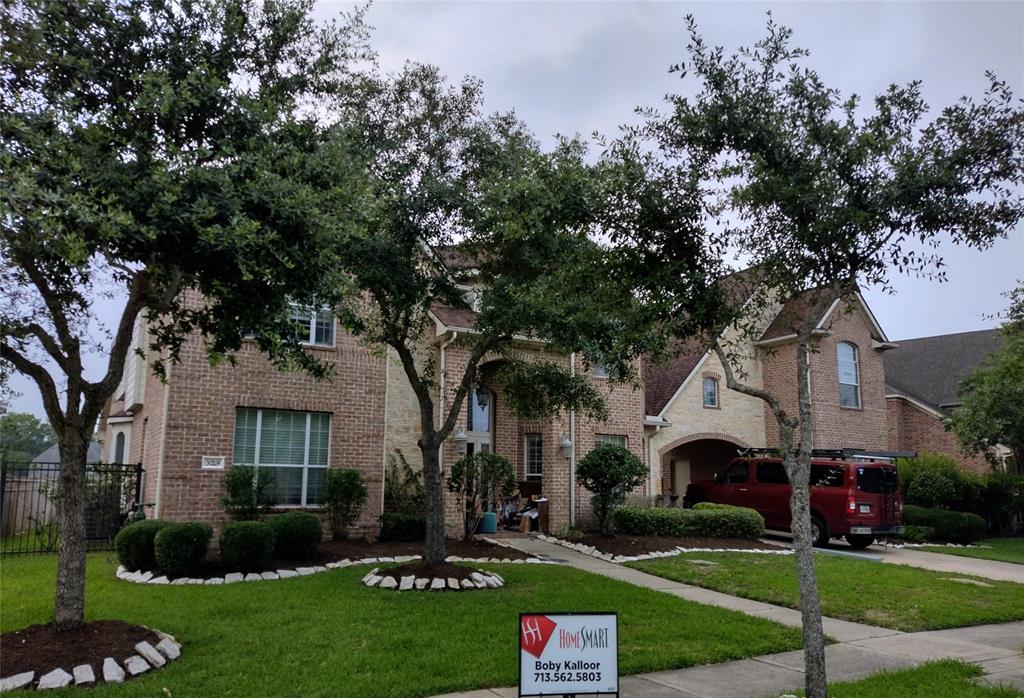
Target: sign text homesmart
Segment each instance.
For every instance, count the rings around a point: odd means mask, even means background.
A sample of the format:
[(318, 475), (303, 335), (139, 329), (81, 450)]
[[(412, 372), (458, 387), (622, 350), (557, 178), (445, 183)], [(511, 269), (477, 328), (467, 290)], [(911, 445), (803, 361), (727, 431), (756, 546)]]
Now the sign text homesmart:
[(520, 667), (519, 696), (541, 696), (587, 694), (618, 694), (617, 635), (617, 614), (609, 612), (595, 613), (520, 613)]

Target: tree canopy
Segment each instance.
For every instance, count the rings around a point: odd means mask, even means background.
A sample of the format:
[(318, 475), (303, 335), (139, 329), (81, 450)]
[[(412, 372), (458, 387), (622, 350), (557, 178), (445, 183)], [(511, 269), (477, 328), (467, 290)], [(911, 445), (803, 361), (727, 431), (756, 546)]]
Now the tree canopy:
[(957, 436), (962, 448), (969, 454), (983, 453), (992, 461), (995, 456), (993, 448), (1000, 445), (1012, 450), (1014, 464), (1018, 469), (1024, 467), (1024, 283), (1006, 294), (1011, 302), (1000, 330), (1004, 343), (1000, 350), (988, 358), (963, 381), (960, 390), (962, 404), (954, 410), (948, 425)]
[(30, 461), (56, 442), (56, 436), (49, 424), (28, 413), (9, 413), (0, 416), (0, 462), (7, 463), (22, 463)]

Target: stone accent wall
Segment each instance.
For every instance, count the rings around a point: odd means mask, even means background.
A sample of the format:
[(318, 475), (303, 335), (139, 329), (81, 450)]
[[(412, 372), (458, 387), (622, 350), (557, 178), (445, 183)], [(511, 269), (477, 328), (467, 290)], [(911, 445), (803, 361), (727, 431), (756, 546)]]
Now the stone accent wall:
[[(840, 305), (829, 318), (826, 328), (830, 333), (821, 339), (816, 353), (810, 359), (812, 408), (814, 412), (814, 448), (850, 448), (883, 449), (889, 442), (885, 399), (884, 372), (881, 351), (872, 348), (871, 323), (862, 307), (858, 304), (846, 312)], [(797, 414), (796, 344), (789, 343), (763, 351), (764, 387), (778, 396), (785, 410), (791, 414)], [(839, 407), (837, 345), (845, 340), (857, 346), (860, 377), (861, 405), (859, 409)], [(777, 421), (765, 405), (764, 410), (766, 445), (772, 447), (779, 445)]]
[(992, 468), (983, 456), (967, 456), (960, 451), (958, 441), (954, 433), (945, 430), (941, 418), (900, 397), (891, 397), (886, 400), (888, 421), (889, 448), (895, 450), (939, 453), (950, 456), (960, 463), (965, 469), (979, 474), (989, 472)]

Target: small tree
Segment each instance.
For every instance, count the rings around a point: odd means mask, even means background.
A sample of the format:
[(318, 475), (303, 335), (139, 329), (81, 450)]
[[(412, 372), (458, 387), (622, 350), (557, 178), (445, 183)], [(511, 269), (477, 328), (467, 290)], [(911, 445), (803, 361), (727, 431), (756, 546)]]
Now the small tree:
[(464, 456), (452, 466), (447, 483), (448, 491), (459, 495), (463, 503), (464, 535), (467, 540), (474, 534), (484, 512), (492, 511), (499, 498), (510, 496), (515, 490), (515, 470), (507, 459), (493, 452), (482, 452)]
[[(990, 74), (983, 99), (963, 98), (929, 122), (919, 82), (891, 86), (873, 100), (873, 110), (863, 109), (857, 96), (845, 98), (802, 62), (808, 53), (789, 44), (792, 32), (769, 21), (765, 39), (732, 55), (706, 44), (689, 16), (688, 62), (672, 69), (697, 80), (696, 95), (670, 95), (665, 112), (649, 111), (644, 133), (655, 144), (662, 160), (676, 169), (679, 181), (691, 183), (693, 193), (704, 197), (715, 247), (742, 252), (752, 265), (747, 277), (752, 290), (736, 302), (732, 314), (709, 341), (721, 362), (729, 388), (764, 401), (776, 423), (782, 459), (792, 485), (791, 508), (805, 650), (805, 687), (809, 698), (826, 696), (824, 639), (812, 549), (809, 482), (814, 428), (808, 367), (823, 335), (820, 322), (828, 309), (839, 302), (839, 313), (850, 311), (862, 283), (891, 291), (890, 270), (942, 279), (942, 258), (932, 250), (942, 239), (982, 249), (1014, 228), (1024, 215), (1020, 190), (1024, 177), (1020, 151), (1024, 136), (1024, 112), (1006, 84)], [(786, 409), (781, 395), (746, 382), (741, 372), (748, 348), (762, 336), (763, 318), (790, 304), (800, 309), (784, 319), (793, 344), (797, 397), (795, 413)], [(665, 210), (681, 231), (692, 232), (700, 205)], [(685, 262), (669, 245), (664, 247), (664, 265)], [(672, 289), (681, 288), (665, 275), (655, 275)], [(629, 152), (632, 131), (620, 151)], [(723, 340), (727, 328), (738, 341)]]
[(1000, 445), (1011, 450), (1014, 468), (1024, 475), (1024, 283), (1014, 290), (1006, 294), (1010, 301), (1005, 321), (1000, 330), (1004, 343), (1000, 349), (972, 372), (961, 384), (960, 391), (963, 402), (953, 413), (947, 425), (956, 435), (963, 450), (972, 456), (981, 453), (996, 465), (995, 448)]
[(392, 513), (422, 516), (424, 512), (424, 505), (425, 499), (422, 472), (415, 470), (408, 462), (401, 450), (396, 449), (394, 453), (389, 455), (384, 484), (384, 513)]
[(223, 495), (220, 501), (229, 518), (234, 521), (242, 521), (257, 520), (270, 509), (272, 502), (270, 489), (274, 480), (273, 472), (269, 469), (243, 465), (236, 465), (226, 471), (222, 481)]
[(614, 510), (623, 504), (628, 493), (645, 482), (648, 474), (647, 467), (627, 448), (614, 444), (604, 443), (599, 445), (582, 458), (577, 465), (577, 483), (592, 493), (592, 506), (597, 520), (600, 533), (606, 535), (611, 533), (611, 526)]
[(323, 492), (323, 500), (326, 507), (333, 541), (344, 540), (347, 536), (347, 529), (357, 520), (368, 497), (368, 492), (361, 472), (351, 469), (329, 469), (324, 473)]

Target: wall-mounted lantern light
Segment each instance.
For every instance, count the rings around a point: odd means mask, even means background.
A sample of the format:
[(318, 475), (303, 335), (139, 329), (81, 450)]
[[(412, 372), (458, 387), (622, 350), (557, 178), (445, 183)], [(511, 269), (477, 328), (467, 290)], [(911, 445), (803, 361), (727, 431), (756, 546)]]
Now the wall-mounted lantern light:
[(562, 455), (566, 458), (570, 458), (572, 454), (573, 444), (572, 440), (567, 436), (564, 435), (560, 437), (559, 445)]
[(490, 393), (487, 389), (483, 387), (476, 388), (476, 401), (479, 407), (483, 409), (487, 408), (489, 403)]
[(455, 443), (457, 451), (460, 455), (464, 455), (467, 450), (468, 437), (462, 426), (457, 426), (455, 432), (452, 437)]

